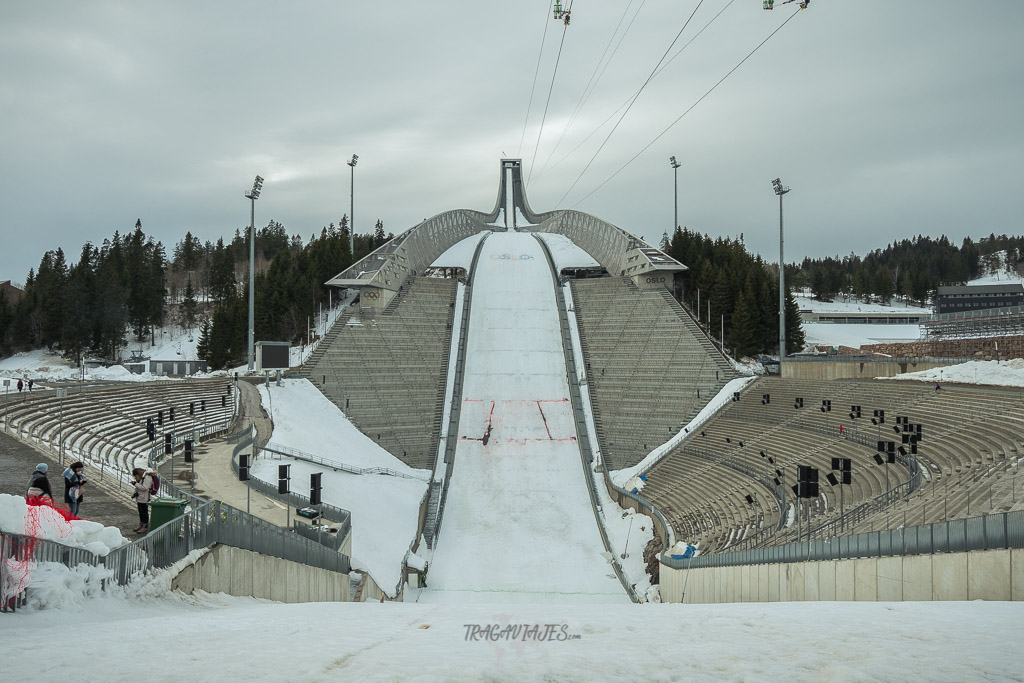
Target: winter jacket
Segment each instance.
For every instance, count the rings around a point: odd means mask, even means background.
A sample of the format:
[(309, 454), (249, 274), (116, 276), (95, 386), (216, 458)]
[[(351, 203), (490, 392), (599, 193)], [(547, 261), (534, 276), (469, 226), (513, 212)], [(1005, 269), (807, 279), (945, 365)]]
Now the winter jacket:
[(48, 496), (52, 499), (53, 497), (49, 481), (45, 473), (36, 470), (32, 475), (27, 492), (27, 496)]
[(85, 480), (84, 475), (75, 473), (69, 467), (63, 473), (65, 492), (64, 499), (66, 503), (71, 504), (75, 502), (70, 495), (73, 488), (78, 495), (78, 501), (80, 502), (85, 499), (81, 492), (81, 485)]
[(153, 483), (152, 474), (148, 471), (143, 477), (141, 481), (134, 481), (134, 485), (137, 493), (136, 502), (140, 504), (147, 503), (150, 501), (150, 489)]

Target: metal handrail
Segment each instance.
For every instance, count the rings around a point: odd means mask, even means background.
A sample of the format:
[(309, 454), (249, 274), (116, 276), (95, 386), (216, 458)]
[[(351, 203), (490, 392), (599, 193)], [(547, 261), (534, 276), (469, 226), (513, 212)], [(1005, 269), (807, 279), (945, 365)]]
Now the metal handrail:
[(1014, 548), (1024, 548), (1024, 509), (1008, 512), (887, 530), (793, 542), (787, 544), (700, 556), (684, 560), (662, 556), (661, 561), (666, 566), (677, 569), (717, 567), (897, 556)]
[(321, 465), (335, 470), (358, 475), (383, 475), (423, 481), (427, 481), (431, 478), (429, 474), (416, 475), (400, 472), (389, 468), (377, 467), (361, 468), (336, 462), (295, 449), (269, 443), (259, 449), (260, 453), (269, 452)]

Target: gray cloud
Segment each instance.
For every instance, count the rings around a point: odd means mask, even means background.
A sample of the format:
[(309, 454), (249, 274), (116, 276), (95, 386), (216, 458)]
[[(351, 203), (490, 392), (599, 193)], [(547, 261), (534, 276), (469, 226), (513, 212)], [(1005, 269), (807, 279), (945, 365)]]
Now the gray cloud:
[[(249, 220), (244, 192), (257, 172), (267, 178), (256, 221), (278, 220), (304, 238), (348, 211), (349, 156), (357, 152), (356, 229), (368, 230), (378, 217), (395, 233), (450, 207), (491, 208), (502, 154), (531, 160), (562, 27), (551, 21), (528, 127), (523, 128), (547, 2), (513, 3), (302, 3), (9, 3), (0, 10), (0, 202), (7, 248), (0, 254), (0, 278), (21, 281), (45, 250), (61, 246), (73, 261), (83, 243), (130, 230), (136, 218), (169, 249), (189, 229), (205, 240), (230, 235)], [(786, 198), (787, 260), (872, 249), (919, 233), (952, 237), (1021, 231), (1017, 208), (1024, 137), (1018, 122), (1022, 103), (1024, 5), (1009, 0), (950, 7), (925, 0), (837, 2), (814, 1), (714, 92), (627, 168), (620, 168), (708, 90), (791, 12), (793, 4), (765, 13), (757, 0), (738, 0), (650, 84), (565, 202), (656, 241), (672, 224), (672, 175), (667, 156), (680, 158), (680, 223), (714, 235), (744, 235), (747, 245), (772, 261), (777, 253), (777, 202), (769, 183), (777, 175), (794, 188)], [(648, 0), (595, 90), (551, 155), (625, 6), (580, 6), (568, 31), (528, 194), (535, 210), (554, 209), (607, 134), (608, 125), (565, 157), (639, 87), (696, 4)], [(706, 0), (682, 39), (683, 43), (727, 2)], [(601, 190), (579, 200), (619, 170)]]

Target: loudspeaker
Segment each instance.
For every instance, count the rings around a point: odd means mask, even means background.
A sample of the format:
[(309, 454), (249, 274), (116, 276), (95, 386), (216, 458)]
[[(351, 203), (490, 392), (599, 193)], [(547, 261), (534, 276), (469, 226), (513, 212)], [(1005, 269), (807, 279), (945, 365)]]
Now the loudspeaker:
[(193, 439), (186, 439), (184, 442), (184, 459), (187, 464), (193, 462), (193, 458), (194, 454), (193, 449)]
[(288, 494), (290, 491), (290, 464), (283, 464), (279, 465), (278, 484), (278, 490), (279, 494)]
[(239, 481), (247, 481), (250, 479), (249, 474), (249, 454), (245, 453), (241, 453), (239, 456), (239, 466), (238, 470)]
[(310, 493), (309, 497), (311, 505), (319, 505), (321, 502), (321, 496), (322, 488), (321, 483), (322, 473), (317, 472), (310, 475)]

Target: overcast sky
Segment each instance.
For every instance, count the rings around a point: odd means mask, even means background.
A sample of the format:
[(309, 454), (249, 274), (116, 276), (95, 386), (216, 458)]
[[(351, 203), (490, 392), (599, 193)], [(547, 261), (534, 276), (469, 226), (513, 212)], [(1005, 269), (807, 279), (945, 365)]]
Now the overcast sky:
[[(723, 8), (722, 14), (648, 84), (596, 158), (622, 106), (640, 88), (686, 22), (698, 1), (645, 0), (576, 3), (564, 42), (542, 134), (536, 143), (563, 29), (542, 0), (463, 2), (50, 2), (0, 4), (0, 207), (5, 249), (0, 250), (0, 278), (21, 282), (47, 249), (64, 248), (69, 262), (77, 261), (82, 244), (132, 230), (136, 219), (170, 251), (188, 229), (204, 241), (230, 236), (250, 219), (245, 193), (257, 173), (267, 179), (256, 209), (257, 226), (274, 219), (305, 239), (349, 211), (349, 158), (356, 152), (356, 230), (368, 233), (378, 218), (395, 234), (436, 213), (455, 208), (490, 210), (495, 204), (500, 157), (523, 158), (533, 210), (576, 207), (656, 242), (673, 224), (673, 174), (668, 157), (679, 159), (679, 223), (714, 236), (743, 234), (750, 250), (778, 259), (778, 203), (769, 181), (778, 176), (793, 189), (785, 198), (787, 260), (872, 250), (902, 236), (1019, 234), (1024, 151), (1024, 3), (1017, 0), (959, 3), (924, 0), (814, 0), (685, 116), (685, 112), (796, 10), (796, 2), (763, 12), (760, 0), (705, 0), (670, 53), (670, 58)], [(607, 67), (567, 128), (603, 55)], [(528, 122), (527, 110), (545, 26), (546, 38)]]

